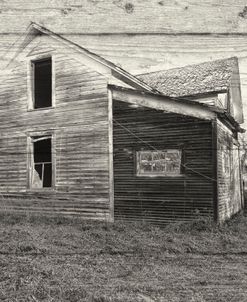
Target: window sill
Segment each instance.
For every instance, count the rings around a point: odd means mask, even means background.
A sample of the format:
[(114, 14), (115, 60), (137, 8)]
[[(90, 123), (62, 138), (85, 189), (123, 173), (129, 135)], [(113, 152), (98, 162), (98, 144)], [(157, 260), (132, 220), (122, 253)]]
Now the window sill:
[(185, 176), (185, 174), (175, 175), (140, 175), (136, 174), (135, 176), (139, 178), (181, 178)]
[(46, 107), (40, 108), (30, 109), (32, 108), (26, 110), (29, 112), (37, 111), (50, 110), (56, 108), (53, 106), (50, 107)]
[(35, 193), (39, 192), (37, 193), (44, 192), (55, 192), (56, 190), (56, 188), (54, 187), (47, 187), (45, 188), (30, 188), (26, 190), (26, 192), (30, 192), (34, 193), (37, 192)]

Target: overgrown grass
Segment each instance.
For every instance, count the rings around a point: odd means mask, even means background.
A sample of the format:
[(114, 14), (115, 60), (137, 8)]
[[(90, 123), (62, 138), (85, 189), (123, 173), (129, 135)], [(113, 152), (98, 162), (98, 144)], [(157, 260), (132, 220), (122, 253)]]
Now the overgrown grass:
[(247, 217), (243, 214), (236, 217), (223, 226), (217, 226), (208, 219), (201, 219), (188, 223), (179, 223), (168, 225), (163, 228), (142, 224), (129, 224), (119, 223), (111, 224), (58, 217), (18, 216), (0, 212), (0, 301), (90, 301), (94, 302), (127, 301), (167, 301), (171, 302), (184, 301), (234, 301), (238, 302), (247, 300)]

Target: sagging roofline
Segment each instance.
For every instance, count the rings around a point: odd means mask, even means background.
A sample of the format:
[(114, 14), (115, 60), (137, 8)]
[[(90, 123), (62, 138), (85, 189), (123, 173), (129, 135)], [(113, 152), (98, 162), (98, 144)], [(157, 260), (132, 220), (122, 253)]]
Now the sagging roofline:
[[(238, 125), (232, 116), (223, 109), (214, 106), (210, 106), (206, 104), (200, 103), (196, 101), (182, 98), (176, 98), (150, 92), (146, 92), (132, 89), (116, 85), (108, 84), (108, 88), (112, 91), (112, 98), (119, 101), (123, 101), (134, 105), (141, 106), (173, 113), (194, 117), (200, 119), (213, 121), (218, 117), (221, 119), (225, 120), (228, 125), (234, 130), (242, 133), (246, 131)], [(142, 97), (145, 96), (145, 99)]]

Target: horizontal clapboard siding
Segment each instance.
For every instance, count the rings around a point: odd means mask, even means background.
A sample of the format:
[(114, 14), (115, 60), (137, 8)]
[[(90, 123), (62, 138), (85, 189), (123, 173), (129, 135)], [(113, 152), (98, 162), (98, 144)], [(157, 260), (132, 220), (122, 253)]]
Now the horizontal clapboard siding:
[[(209, 215), (213, 218), (213, 181), (211, 180), (213, 172), (212, 161), (212, 128), (210, 122), (175, 114), (161, 112), (153, 109), (141, 108), (132, 108), (126, 103), (114, 100), (113, 118), (114, 166), (114, 188), (115, 218), (127, 220), (143, 220), (160, 224), (176, 220), (188, 220), (193, 219), (201, 215)], [(136, 151), (141, 150), (152, 150), (152, 147), (159, 150), (166, 149), (183, 149), (184, 162), (184, 175), (175, 177), (146, 177), (136, 176)]]
[[(75, 215), (87, 218), (104, 219), (109, 219), (109, 167), (108, 124), (108, 105), (107, 84), (105, 76), (98, 73), (77, 60), (64, 49), (62, 53), (56, 42), (41, 37), (38, 45), (29, 49), (28, 57), (53, 49), (55, 69), (55, 108), (49, 109), (28, 111), (27, 101), (28, 82), (27, 64), (26, 60), (20, 61), (0, 84), (0, 191), (3, 197), (0, 202), (0, 208), (8, 211), (52, 214)], [(34, 131), (51, 131), (54, 137), (56, 181), (54, 189), (46, 192), (32, 192), (27, 189), (28, 180), (27, 165), (27, 136)]]
[[(217, 123), (217, 130), (218, 136), (217, 145), (218, 143), (217, 151), (217, 155), (218, 159), (217, 163), (218, 187), (218, 218), (220, 222), (225, 220), (229, 218), (233, 215), (240, 211), (243, 207), (242, 201), (241, 184), (240, 168), (238, 144), (234, 134), (221, 122), (219, 120)], [(230, 155), (229, 164), (230, 172), (229, 174), (224, 171), (224, 154), (226, 149), (230, 149)]]

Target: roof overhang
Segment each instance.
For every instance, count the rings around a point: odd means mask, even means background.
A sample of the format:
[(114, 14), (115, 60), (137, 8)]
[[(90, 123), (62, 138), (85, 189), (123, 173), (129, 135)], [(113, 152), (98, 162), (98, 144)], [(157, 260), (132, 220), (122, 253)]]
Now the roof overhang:
[(231, 130), (236, 131), (240, 133), (245, 133), (246, 131), (245, 129), (241, 127), (229, 113), (225, 112), (223, 113), (218, 113), (218, 117), (228, 126)]
[(137, 106), (141, 106), (150, 108), (167, 112), (175, 113), (192, 117), (205, 120), (213, 120), (217, 118), (217, 113), (224, 113), (224, 111), (215, 107), (213, 111), (212, 108), (196, 102), (192, 101), (183, 100), (183, 99), (180, 100), (165, 96), (148, 92), (144, 92), (122, 87), (113, 85), (109, 85), (109, 88), (112, 92), (112, 96), (113, 100), (121, 101)]

